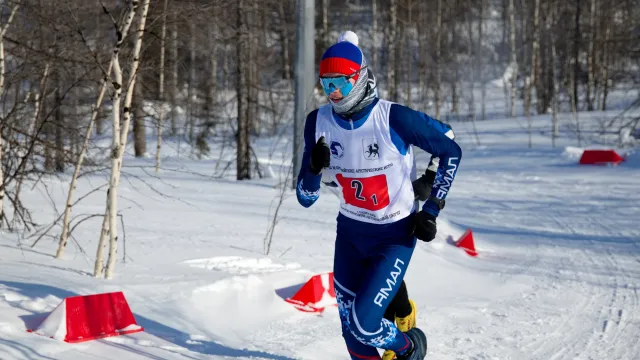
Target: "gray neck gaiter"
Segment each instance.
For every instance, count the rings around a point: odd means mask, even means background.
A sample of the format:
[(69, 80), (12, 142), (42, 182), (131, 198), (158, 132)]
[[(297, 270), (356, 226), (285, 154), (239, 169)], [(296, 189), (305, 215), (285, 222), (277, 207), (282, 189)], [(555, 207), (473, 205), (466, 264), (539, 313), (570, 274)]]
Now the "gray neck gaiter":
[(371, 104), (377, 96), (377, 86), (375, 77), (369, 67), (362, 70), (351, 92), (339, 102), (336, 103), (330, 102), (335, 112), (340, 115), (347, 116), (356, 113), (366, 107), (367, 105)]

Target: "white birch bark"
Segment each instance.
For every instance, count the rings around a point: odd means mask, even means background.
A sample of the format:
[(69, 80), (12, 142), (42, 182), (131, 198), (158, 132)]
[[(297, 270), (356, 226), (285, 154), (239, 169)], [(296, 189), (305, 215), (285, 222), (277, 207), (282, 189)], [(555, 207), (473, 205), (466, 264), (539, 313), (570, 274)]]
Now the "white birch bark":
[(60, 238), (56, 258), (61, 258), (67, 245), (72, 205), (77, 184), (77, 180), (83, 163), (88, 145), (99, 110), (102, 104), (107, 85), (107, 81), (110, 76), (114, 61), (113, 56), (107, 68), (107, 72), (103, 78), (95, 105), (93, 107), (90, 120), (84, 138), (76, 163), (73, 175), (70, 183), (63, 220), (63, 227)]
[[(119, 183), (121, 166), (131, 121), (131, 106), (136, 78), (140, 62), (140, 52), (150, 0), (145, 0), (142, 6), (142, 10), (137, 35), (137, 39), (134, 47), (127, 92), (126, 91), (123, 107), (123, 115), (124, 121), (122, 127), (118, 146), (113, 148), (112, 158), (116, 154), (116, 159), (112, 160), (112, 173), (109, 192), (110, 205), (109, 208), (109, 253), (105, 275), (105, 279), (112, 279), (116, 261), (117, 243), (117, 187)], [(116, 127), (115, 104), (114, 107), (114, 140), (117, 136)], [(120, 74), (120, 82), (122, 79), (122, 74)]]
[(118, 31), (117, 38), (112, 57), (112, 66), (113, 74), (112, 85), (114, 89), (112, 97), (113, 101), (112, 109), (113, 115), (113, 134), (111, 154), (112, 164), (112, 170), (109, 189), (107, 195), (107, 204), (96, 254), (96, 258), (94, 266), (94, 277), (101, 277), (104, 272), (104, 249), (106, 245), (106, 235), (116, 231), (115, 223), (111, 227), (111, 213), (115, 216), (117, 193), (115, 172), (120, 170), (118, 166), (114, 167), (114, 163), (117, 165), (120, 148), (120, 108), (122, 88), (122, 71), (119, 59), (119, 54), (121, 46), (129, 31), (138, 5), (138, 1), (131, 1), (122, 25)]
[(162, 133), (164, 118), (164, 107), (165, 103), (164, 98), (164, 87), (165, 55), (165, 48), (167, 27), (166, 20), (166, 14), (168, 7), (168, 0), (164, 0), (162, 20), (160, 43), (159, 83), (159, 101), (160, 99), (159, 117), (157, 127), (157, 136), (156, 159), (155, 171), (158, 173), (160, 169), (161, 161), (160, 153), (161, 154)]

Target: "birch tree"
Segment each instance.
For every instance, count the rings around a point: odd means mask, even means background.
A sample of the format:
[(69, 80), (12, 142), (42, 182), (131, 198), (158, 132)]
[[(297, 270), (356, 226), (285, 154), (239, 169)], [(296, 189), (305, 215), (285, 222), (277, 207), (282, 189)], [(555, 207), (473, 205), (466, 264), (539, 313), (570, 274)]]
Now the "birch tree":
[[(19, 0), (14, 6), (6, 23), (0, 29), (0, 98), (4, 91), (6, 72), (5, 60), (4, 39), (6, 32), (14, 17), (20, 5)], [(6, 182), (4, 176), (2, 164), (3, 156), (3, 132), (4, 122), (0, 126), (0, 228), (2, 228), (5, 217), (4, 208), (5, 186)]]
[[(134, 47), (132, 56), (129, 80), (123, 108), (123, 115), (124, 121), (121, 133), (116, 131), (116, 121), (120, 118), (115, 116), (116, 108), (114, 104), (114, 139), (120, 134), (120, 140), (114, 140), (115, 147), (112, 149), (112, 158), (115, 154), (117, 158), (112, 160), (112, 173), (109, 191), (109, 233), (110, 237), (109, 248), (109, 253), (105, 276), (106, 279), (111, 279), (115, 268), (117, 247), (117, 187), (119, 183), (120, 175), (120, 171), (122, 163), (131, 120), (131, 107), (133, 94), (140, 61), (140, 53), (149, 6), (150, 0), (145, 0), (142, 6), (136, 42)], [(120, 75), (120, 84), (122, 80), (122, 75)], [(133, 13), (135, 14), (135, 4)]]
[[(120, 110), (122, 87), (122, 69), (120, 63), (119, 55), (122, 44), (128, 33), (134, 18), (138, 5), (138, 1), (132, 1), (128, 3), (128, 8), (121, 26), (118, 28), (116, 23), (116, 36), (117, 40), (114, 46), (112, 58), (112, 67), (113, 75), (111, 82), (113, 89), (112, 102), (113, 134), (111, 152), (112, 169), (107, 196), (107, 204), (97, 249), (96, 258), (94, 266), (94, 277), (101, 277), (104, 273), (104, 251), (107, 235), (114, 236), (113, 242), (117, 234), (115, 225), (117, 192), (117, 182), (119, 173), (120, 133)], [(110, 219), (113, 213), (113, 221)]]
[(535, 83), (538, 76), (537, 71), (537, 66), (539, 46), (539, 16), (540, 0), (535, 0), (534, 5), (533, 38), (531, 58), (531, 71), (530, 78), (526, 85), (525, 113), (527, 117), (528, 131), (528, 147), (532, 149), (532, 126), (531, 113), (530, 111), (532, 98), (531, 94), (533, 85)]
[(164, 99), (165, 101), (164, 94), (165, 50), (166, 41), (167, 21), (168, 0), (164, 0), (163, 9), (161, 20), (160, 53), (159, 76), (159, 100), (160, 104), (159, 109), (159, 116), (157, 124), (157, 135), (156, 158), (155, 172), (159, 173), (161, 162), (161, 152), (162, 136), (164, 117)]
[(96, 101), (92, 108), (91, 115), (88, 126), (86, 130), (81, 148), (77, 158), (73, 175), (69, 187), (66, 203), (58, 249), (56, 253), (56, 258), (62, 258), (68, 241), (70, 221), (70, 217), (72, 210), (73, 202), (81, 167), (82, 167), (93, 129), (95, 123), (103, 100), (107, 85), (108, 78), (110, 77), (114, 62), (114, 58), (119, 50), (119, 44), (114, 45), (114, 53), (107, 68), (106, 72), (103, 76)]
[(510, 116), (515, 118), (515, 103), (518, 71), (516, 42), (515, 12), (514, 5), (514, 0), (509, 0), (508, 9), (509, 14), (510, 30), (510, 63), (511, 73), (510, 96)]

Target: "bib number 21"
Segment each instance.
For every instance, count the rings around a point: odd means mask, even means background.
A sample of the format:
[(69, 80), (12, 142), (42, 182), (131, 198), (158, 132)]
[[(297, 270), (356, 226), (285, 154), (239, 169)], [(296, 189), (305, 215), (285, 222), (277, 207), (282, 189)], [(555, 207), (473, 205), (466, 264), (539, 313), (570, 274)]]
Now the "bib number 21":
[(352, 178), (344, 177), (341, 173), (335, 176), (341, 186), (344, 198), (346, 203), (364, 209), (374, 211), (382, 209), (389, 205), (389, 196), (386, 175), (383, 174), (365, 178)]

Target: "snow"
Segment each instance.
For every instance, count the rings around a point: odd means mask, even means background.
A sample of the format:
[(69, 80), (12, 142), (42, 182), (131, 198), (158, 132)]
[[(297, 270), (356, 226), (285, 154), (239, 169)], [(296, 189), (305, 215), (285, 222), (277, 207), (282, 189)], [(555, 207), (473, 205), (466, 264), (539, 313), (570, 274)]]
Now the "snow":
[(54, 311), (50, 313), (42, 323), (33, 332), (37, 334), (50, 337), (59, 340), (64, 341), (67, 334), (66, 311), (66, 307), (65, 300), (56, 307)]
[[(283, 300), (313, 275), (331, 271), (338, 199), (332, 189), (322, 188), (320, 200), (307, 210), (298, 205), (294, 195), (288, 191), (280, 209), (270, 253), (265, 255), (265, 237), (277, 203), (289, 144), (275, 138), (256, 140), (256, 151), (271, 170), (270, 178), (238, 182), (228, 176), (215, 177), (217, 158), (191, 159), (177, 156), (179, 148), (164, 146), (162, 174), (152, 174), (153, 158), (125, 159), (119, 202), (126, 232), (119, 228), (119, 257), (114, 280), (95, 279), (91, 276), (101, 220), (98, 216), (81, 223), (74, 231), (64, 259), (54, 259), (59, 226), (32, 248), (30, 234), (4, 232), (0, 237), (0, 359), (121, 359), (347, 359), (336, 308), (330, 306), (321, 314), (302, 313)], [(533, 147), (529, 150), (526, 118), (477, 121), (479, 145), (469, 122), (452, 123), (464, 152), (460, 170), (438, 223), (439, 233), (432, 243), (419, 242), (406, 276), (409, 292), (418, 305), (418, 324), (429, 337), (428, 359), (640, 359), (640, 224), (640, 155), (631, 148), (616, 148), (627, 160), (616, 167), (579, 166), (578, 161), (584, 147), (608, 147), (612, 144), (590, 142), (579, 146), (571, 127), (571, 114), (561, 114), (561, 135), (555, 148), (551, 147), (549, 115), (533, 117)], [(45, 334), (56, 334), (60, 321), (56, 308), (66, 297), (122, 290), (142, 332), (75, 344), (26, 332), (49, 316)], [(24, 190), (23, 201), (39, 225), (52, 222), (64, 207), (69, 178), (45, 178), (45, 184)], [(74, 207), (73, 214), (81, 217), (104, 212), (104, 191), (92, 193)], [(458, 239), (467, 228), (472, 228), (479, 256), (474, 259), (446, 242)], [(104, 183), (106, 174), (92, 174), (79, 179), (78, 198)], [(587, 130), (598, 116), (615, 114), (579, 114)], [(429, 156), (419, 153), (418, 164), (423, 169)], [(218, 156), (220, 149), (212, 147), (212, 156)], [(151, 137), (148, 149), (156, 149)]]

